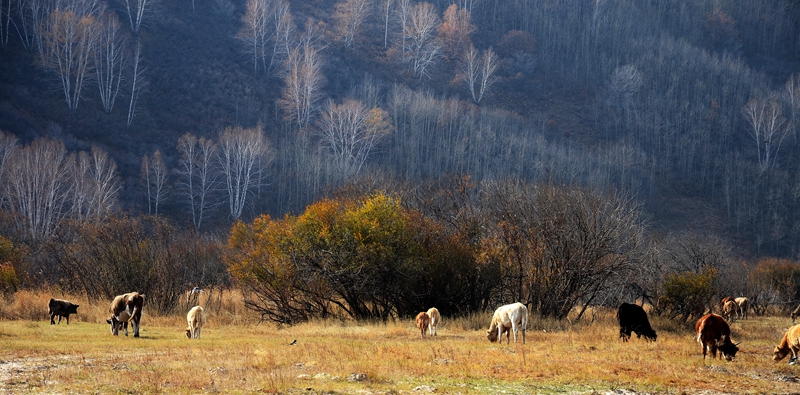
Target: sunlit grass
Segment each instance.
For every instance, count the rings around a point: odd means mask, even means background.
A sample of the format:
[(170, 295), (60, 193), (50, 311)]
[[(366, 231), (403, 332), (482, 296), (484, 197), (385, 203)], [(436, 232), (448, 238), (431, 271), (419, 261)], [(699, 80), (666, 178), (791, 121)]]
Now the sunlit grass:
[[(597, 314), (594, 322), (572, 325), (533, 319), (527, 345), (488, 343), (484, 328), (473, 329), (479, 317), (450, 320), (445, 316), (438, 337), (420, 339), (411, 320), (367, 324), (323, 320), (280, 329), (243, 312), (211, 313), (200, 340), (189, 340), (184, 336), (185, 318), (178, 314), (158, 317), (145, 314), (140, 339), (112, 336), (104, 320), (105, 306), (82, 305), (72, 325), (49, 325), (45, 304), (43, 319), (0, 319), (0, 386), (9, 393), (262, 393), (423, 393), (427, 391), (464, 394), (598, 392), (621, 389), (645, 392), (799, 393), (798, 368), (771, 361), (772, 350), (791, 321), (784, 317), (757, 317), (732, 324), (734, 341), (743, 341), (735, 363), (703, 358), (690, 328), (653, 319), (660, 340), (654, 344), (634, 337), (629, 343), (620, 343), (611, 312)], [(297, 346), (288, 345), (297, 338)]]

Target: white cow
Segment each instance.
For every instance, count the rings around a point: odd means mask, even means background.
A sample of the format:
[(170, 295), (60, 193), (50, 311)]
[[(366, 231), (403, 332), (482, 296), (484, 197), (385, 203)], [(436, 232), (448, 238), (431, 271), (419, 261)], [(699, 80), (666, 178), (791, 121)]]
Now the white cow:
[(204, 309), (200, 306), (195, 306), (188, 312), (187, 317), (188, 327), (186, 330), (186, 336), (191, 339), (200, 339), (201, 330), (203, 326), (207, 321), (206, 316)]
[(513, 331), (514, 335), (514, 341), (516, 344), (518, 331), (522, 330), (522, 337), (523, 345), (526, 341), (526, 331), (528, 323), (528, 311), (524, 304), (518, 302), (511, 304), (502, 306), (495, 311), (490, 326), (489, 330), (487, 330), (487, 339), (493, 342), (497, 341), (502, 342), (502, 336), (503, 332), (508, 332), (507, 337), (509, 345), (510, 343), (510, 332)]
[(441, 321), (441, 316), (437, 308), (433, 307), (426, 312), (430, 318), (430, 322), (428, 327), (429, 331), (429, 335), (436, 336), (438, 327)]

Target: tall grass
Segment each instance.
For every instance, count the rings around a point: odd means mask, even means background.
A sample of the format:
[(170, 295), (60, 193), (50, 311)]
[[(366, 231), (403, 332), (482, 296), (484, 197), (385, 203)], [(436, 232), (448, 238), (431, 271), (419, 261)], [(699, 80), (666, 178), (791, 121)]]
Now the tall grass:
[(421, 393), (429, 388), (437, 393), (468, 394), (598, 392), (624, 389), (637, 392), (666, 393), (800, 393), (797, 368), (771, 361), (771, 351), (791, 322), (787, 317), (757, 317), (732, 323), (734, 341), (743, 342), (735, 362), (703, 358), (690, 328), (653, 317), (653, 325), (659, 335), (656, 343), (634, 338), (623, 344), (619, 339), (613, 311), (600, 310), (593, 314), (594, 319), (574, 323), (531, 317), (526, 344), (488, 343), (485, 334), (490, 314), (443, 319), (438, 336), (421, 339), (411, 320), (369, 323), (346, 320), (317, 320), (294, 326), (275, 327), (242, 309), (242, 294), (225, 291), (217, 301), (204, 295), (199, 302), (209, 310), (209, 320), (200, 340), (188, 340), (182, 332), (186, 324), (183, 312), (159, 316), (144, 314), (141, 339), (111, 336), (105, 323), (107, 303), (92, 303), (72, 295), (52, 295), (82, 304), (72, 325), (49, 326), (45, 312), (50, 293), (22, 292), (0, 303), (0, 385), (8, 393), (292, 393)]

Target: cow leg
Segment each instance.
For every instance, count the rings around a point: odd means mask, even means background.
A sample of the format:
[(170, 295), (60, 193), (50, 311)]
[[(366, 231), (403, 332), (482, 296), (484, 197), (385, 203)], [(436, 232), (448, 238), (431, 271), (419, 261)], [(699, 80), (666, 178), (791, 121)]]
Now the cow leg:
[(125, 335), (126, 336), (128, 336), (128, 323), (127, 321), (123, 321), (122, 324)]
[(139, 338), (139, 322), (132, 319), (131, 324), (134, 334), (133, 333), (134, 338)]
[(196, 330), (196, 337), (195, 337), (196, 339), (200, 339), (200, 336), (202, 327), (198, 327), (194, 330)]
[(66, 322), (68, 326), (69, 324), (69, 319), (70, 315), (68, 313), (66, 316)]
[(50, 314), (50, 323), (51, 325), (55, 325), (55, 321), (54, 320), (55, 315), (52, 311)]
[(522, 339), (524, 345), (526, 342), (526, 328), (523, 328), (522, 331)]

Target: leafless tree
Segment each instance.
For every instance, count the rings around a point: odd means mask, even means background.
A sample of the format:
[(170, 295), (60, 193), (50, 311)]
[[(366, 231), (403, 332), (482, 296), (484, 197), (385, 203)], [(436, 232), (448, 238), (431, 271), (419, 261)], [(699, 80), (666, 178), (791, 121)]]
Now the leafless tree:
[(742, 112), (749, 126), (748, 131), (756, 144), (759, 167), (762, 172), (774, 168), (779, 150), (783, 140), (790, 130), (790, 125), (783, 116), (782, 111), (782, 107), (775, 99), (763, 100), (753, 98), (742, 108)]
[(321, 95), (320, 91), (324, 78), (321, 70), (322, 62), (319, 53), (309, 42), (294, 49), (290, 53), (285, 65), (286, 73), (284, 80), (284, 86), (280, 104), (288, 119), (296, 122), (300, 130), (305, 129), (313, 120), (315, 114), (318, 110), (317, 103)]
[(497, 57), (491, 48), (485, 51), (480, 60), (478, 58), (479, 51), (473, 46), (470, 46), (468, 50), (464, 53), (464, 57), (461, 68), (462, 77), (467, 85), (473, 100), (476, 104), (480, 102), (491, 86), (497, 81), (496, 72), (498, 65)]
[(139, 97), (143, 89), (146, 85), (142, 79), (145, 68), (140, 67), (141, 55), (141, 44), (137, 41), (136, 47), (133, 54), (132, 63), (131, 94), (127, 118), (127, 127), (130, 127), (134, 118), (136, 111), (136, 105)]
[(796, 129), (798, 126), (798, 116), (800, 113), (800, 73), (789, 76), (790, 77), (784, 85), (783, 93), (790, 115), (789, 121), (792, 128), (792, 134), (797, 141), (797, 134)]
[(134, 34), (137, 34), (141, 26), (144, 16), (151, 4), (153, 0), (119, 0), (124, 7), (124, 10), (129, 19), (131, 30)]
[(367, 109), (362, 102), (350, 99), (346, 99), (342, 104), (336, 104), (332, 101), (328, 102), (327, 108), (322, 114), (319, 122), (320, 134), (323, 144), (331, 153), (335, 167), (344, 178), (348, 178), (359, 173), (368, 157), (374, 148), (380, 141), (391, 133), (392, 129), (388, 119), (388, 114), (380, 108)]
[(0, 45), (4, 46), (4, 47), (8, 44), (8, 40), (10, 31), (10, 26), (12, 23), (11, 14), (12, 16), (12, 0), (0, 0)]
[(145, 186), (145, 191), (147, 196), (148, 206), (148, 214), (158, 215), (159, 205), (166, 199), (167, 193), (166, 185), (167, 185), (168, 170), (160, 152), (156, 150), (151, 159), (148, 155), (143, 155), (141, 167), (141, 176)]
[(187, 133), (178, 140), (178, 150), (180, 154), (180, 167), (178, 171), (181, 177), (179, 184), (182, 194), (188, 201), (192, 217), (192, 222), (196, 230), (200, 229), (203, 220), (209, 215), (209, 211), (217, 204), (214, 194), (218, 187), (217, 173), (214, 167), (217, 146), (210, 140), (202, 137), (198, 139), (193, 135)]
[(221, 172), (225, 178), (225, 184), (227, 189), (229, 205), (229, 213), (232, 218), (236, 219), (240, 218), (256, 185), (257, 170), (259, 161), (271, 161), (273, 156), (269, 141), (264, 135), (260, 125), (259, 127), (245, 129), (241, 127), (227, 128), (220, 137), (217, 155)]
[[(19, 148), (18, 145), (18, 139), (13, 135), (0, 130), (0, 186), (7, 184), (6, 178), (10, 176), (7, 170), (8, 164), (10, 160)], [(6, 192), (1, 186), (0, 188), (0, 209), (4, 207), (6, 199)]]
[(425, 2), (414, 5), (410, 10), (409, 17), (409, 22), (405, 27), (404, 35), (408, 46), (404, 55), (404, 61), (411, 63), (414, 74), (423, 77), (430, 77), (428, 73), (428, 69), (440, 55), (441, 47), (436, 38), (436, 30), (440, 23), (439, 18), (433, 5)]
[(251, 57), (256, 73), (260, 65), (265, 67), (266, 46), (269, 39), (270, 15), (270, 7), (272, 2), (268, 0), (248, 0), (246, 4), (246, 11), (242, 19), (243, 25), (238, 34), (237, 37), (245, 43), (246, 51)]
[(76, 111), (86, 78), (90, 73), (91, 61), (98, 37), (99, 25), (94, 16), (77, 14), (70, 9), (64, 10), (56, 9), (49, 15), (41, 33), (44, 50), (41, 59), (43, 65), (57, 74), (67, 102), (68, 109)]
[(359, 33), (366, 17), (370, 12), (370, 1), (366, 0), (343, 0), (335, 5), (335, 10), (333, 17), (335, 24), (334, 28), (339, 39), (344, 43), (345, 47), (353, 45), (354, 39)]
[(409, 17), (411, 9), (411, 4), (410, 0), (398, 0), (398, 5), (395, 11), (395, 14), (397, 19), (400, 32), (401, 44), (400, 53), (404, 55), (407, 51), (406, 42), (406, 34), (405, 34), (409, 21)]
[(388, 48), (389, 25), (390, 23), (391, 11), (393, 0), (383, 0), (382, 18), (384, 26), (384, 48)]
[(15, 175), (4, 180), (4, 187), (8, 205), (11, 210), (19, 214), (17, 226), (28, 232), (32, 240), (39, 241), (47, 239), (59, 224), (69, 213), (69, 202), (72, 190), (71, 174), (74, 168), (74, 159), (68, 155), (64, 143), (51, 139), (38, 139), (18, 150), (8, 159), (6, 173)]
[(99, 17), (100, 27), (98, 41), (94, 54), (94, 68), (102, 105), (105, 112), (110, 114), (120, 89), (123, 72), (127, 65), (126, 51), (127, 47), (127, 39), (123, 33), (116, 12), (105, 12)]
[(276, 0), (274, 4), (274, 10), (272, 14), (273, 34), (273, 46), (272, 55), (267, 69), (274, 73), (277, 68), (285, 61), (289, 54), (294, 43), (294, 35), (297, 30), (287, 1), (281, 0)]
[(116, 176), (116, 163), (109, 157), (107, 153), (94, 145), (89, 153), (83, 151), (78, 154), (75, 172), (73, 174), (75, 184), (73, 202), (72, 216), (80, 220), (98, 219), (103, 218), (113, 211), (116, 204), (116, 195), (121, 187)]
[[(40, 55), (43, 53), (40, 30), (51, 10), (50, 2), (43, 0), (13, 0), (9, 5), (9, 11), (14, 7), (18, 17), (9, 20), (14, 24), (23, 45), (28, 52), (38, 51)], [(12, 6), (16, 3), (16, 7)]]

